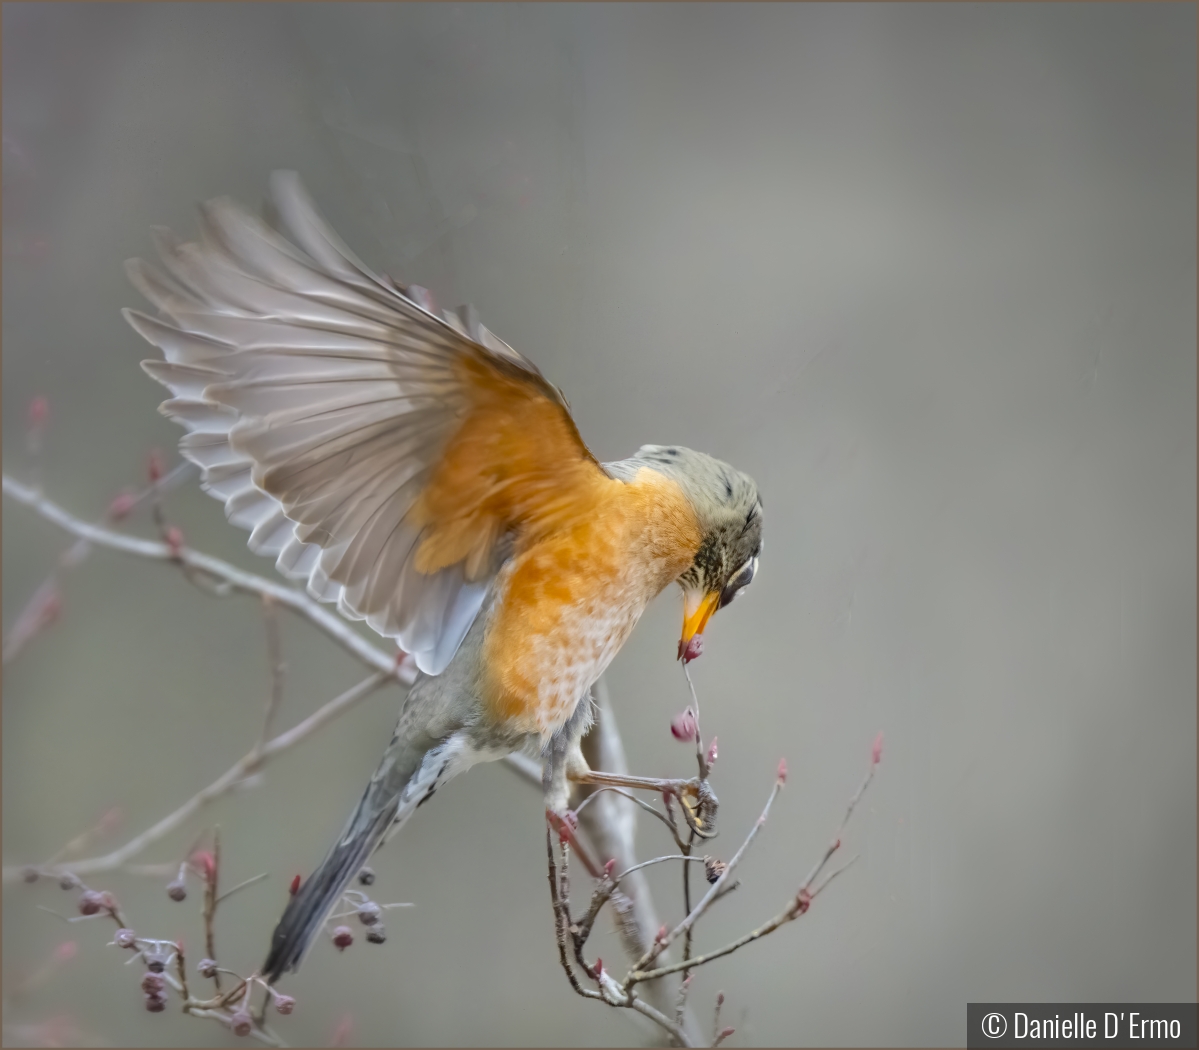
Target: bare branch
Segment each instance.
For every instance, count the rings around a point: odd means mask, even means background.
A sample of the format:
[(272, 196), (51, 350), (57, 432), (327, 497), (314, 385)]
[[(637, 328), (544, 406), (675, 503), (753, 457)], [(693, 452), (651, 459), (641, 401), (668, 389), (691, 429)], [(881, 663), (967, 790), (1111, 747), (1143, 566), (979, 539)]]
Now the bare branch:
[[(90, 524), (74, 516), (32, 488), (4, 474), (3, 494), (34, 510), (42, 517), (72, 534), (93, 544), (154, 561), (176, 562), (186, 568), (204, 573), (228, 585), (231, 591), (263, 597), (267, 596), (307, 620), (373, 670), (389, 675), (395, 672), (396, 658), (375, 647), (356, 633), (347, 622), (300, 590), (239, 569), (229, 563), (186, 547), (174, 551), (168, 544), (129, 536), (101, 526)], [(408, 666), (401, 673), (400, 680), (409, 685), (415, 678), (415, 666)]]
[[(246, 755), (210, 785), (199, 792), (172, 813), (121, 847), (103, 856), (57, 865), (59, 869), (77, 874), (87, 874), (115, 869), (181, 825), (208, 804), (232, 790), (247, 776), (278, 755), (300, 743), (328, 722), (342, 714), (393, 678), (392, 674), (377, 673), (370, 676), (328, 702), (302, 722)], [(3, 869), (3, 881), (7, 883), (21, 877), (22, 866), (8, 866)]]

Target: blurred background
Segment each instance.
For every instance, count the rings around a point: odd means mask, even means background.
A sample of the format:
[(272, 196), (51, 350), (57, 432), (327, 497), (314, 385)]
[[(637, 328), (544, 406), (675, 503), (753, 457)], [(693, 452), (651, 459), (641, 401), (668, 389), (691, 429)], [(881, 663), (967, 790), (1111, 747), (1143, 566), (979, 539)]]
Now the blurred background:
[[(154, 353), (120, 319), (121, 306), (145, 307), (122, 273), (126, 257), (151, 255), (151, 224), (194, 236), (194, 203), (225, 193), (257, 206), (272, 168), (296, 168), (335, 229), (372, 266), (464, 303), (565, 390), (585, 439), (607, 461), (649, 442), (689, 444), (754, 475), (765, 499), (765, 554), (753, 589), (711, 625), (695, 675), (706, 733), (720, 736), (716, 772), (726, 856), (760, 810), (782, 755), (792, 776), (742, 871), (743, 888), (710, 916), (696, 946), (715, 947), (779, 911), (829, 840), (883, 730), (884, 762), (845, 839), (859, 861), (802, 920), (698, 974), (693, 999), (705, 1020), (719, 988), (735, 1044), (963, 1045), (967, 1000), (1194, 1000), (1196, 981), (1196, 10), (1190, 5), (8, 4), (3, 9), (3, 467), (27, 479), (26, 409), (38, 394), (50, 404), (40, 472), (47, 495), (95, 519), (121, 487), (142, 485), (150, 448), (174, 454), (179, 432), (155, 411), (165, 394), (137, 365)], [(170, 568), (100, 550), (62, 580), (62, 616), (4, 668), (3, 849), (6, 864), (41, 861), (115, 807), (123, 820), (92, 851), (119, 846), (225, 771), (252, 743), (270, 683), (263, 623), (252, 599), (208, 597)], [(291, 1044), (327, 1045), (346, 1021), (354, 1044), (637, 1044), (648, 1036), (625, 1015), (572, 996), (555, 958), (539, 793), (497, 764), (455, 780), (377, 857), (377, 899), (417, 904), (391, 917), (386, 946), (318, 947), (287, 987), (300, 1006), (276, 1026)], [(230, 796), (137, 860), (178, 861), (200, 829), (221, 824), (227, 885), (266, 870), (272, 877), (222, 905), (221, 960), (245, 972), (261, 961), (290, 876), (320, 859), (388, 740), (402, 692), (392, 687), (270, 767), (257, 789)], [(115, 1045), (228, 1045), (237, 1041), (211, 1022), (147, 1013), (101, 922), (68, 927), (35, 905), (69, 910), (69, 894), (17, 882), (4, 892), (3, 969), (10, 990), (71, 938), (79, 951), (8, 1010), (6, 1042), (47, 1040), (47, 1021)], [(607, 674), (633, 772), (687, 776), (694, 759), (668, 732), (688, 696), (674, 656), (682, 605), (672, 589), (655, 603)], [(328, 639), (284, 616), (285, 727), (361, 678), (362, 668)], [(6, 632), (68, 540), (59, 530), (8, 499), (3, 507), (3, 613)], [(160, 879), (117, 873), (91, 881), (118, 894), (137, 929), (200, 943), (198, 895), (172, 904)], [(166, 515), (195, 547), (272, 575), (193, 480), (167, 497)], [(677, 870), (650, 871), (659, 909), (678, 919)], [(656, 828), (642, 824), (641, 855), (668, 852)]]

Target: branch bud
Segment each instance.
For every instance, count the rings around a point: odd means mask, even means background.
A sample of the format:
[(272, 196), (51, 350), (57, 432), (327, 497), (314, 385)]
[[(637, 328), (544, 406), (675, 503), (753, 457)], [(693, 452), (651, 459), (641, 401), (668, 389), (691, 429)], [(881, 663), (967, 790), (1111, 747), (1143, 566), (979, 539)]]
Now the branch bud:
[(295, 896), (299, 889), (301, 884), (301, 875), (297, 873), (292, 880), (289, 887), (289, 896)]
[(710, 856), (703, 857), (705, 877), (708, 883), (713, 884), (719, 880), (727, 869), (727, 864), (721, 860)]
[(695, 716), (691, 708), (687, 707), (684, 711), (674, 717), (670, 726), (672, 735), (678, 740), (684, 742), (693, 742), (696, 738), (697, 725)]
[(781, 758), (779, 763), (777, 777), (780, 784), (785, 784), (788, 772), (787, 765), (785, 758)]
[(130, 491), (126, 489), (114, 496), (107, 510), (107, 516), (110, 521), (115, 523), (123, 521), (132, 511), (137, 501), (135, 495)]
[(880, 730), (873, 743), (871, 757), (873, 765), (877, 765), (881, 761), (883, 745), (883, 734)]
[[(369, 886), (373, 885), (376, 879), (376, 873), (369, 867), (363, 867), (358, 875), (358, 880), (361, 885), (365, 886)], [(296, 888), (298, 889), (298, 883)]]
[(706, 764), (709, 768), (713, 766), (717, 759), (718, 755), (718, 750), (717, 746), (718, 738), (713, 736), (706, 755)]
[(612, 877), (616, 862), (616, 858), (612, 857), (604, 865), (603, 873), (604, 877), (609, 879)]
[(28, 409), (28, 427), (31, 432), (38, 432), (44, 429), (48, 419), (48, 399), (44, 396), (39, 395), (31, 399)]
[(805, 914), (810, 908), (812, 898), (810, 893), (806, 887), (799, 889), (796, 899), (796, 908), (799, 915)]
[(83, 892), (80, 896), (78, 904), (78, 909), (82, 915), (94, 915), (99, 913), (104, 905), (104, 899), (102, 894), (93, 890), (88, 890)]
[(114, 944), (123, 949), (132, 949), (136, 948), (136, 934), (132, 929), (124, 928), (120, 928), (114, 936)]
[(230, 1016), (229, 1020), (231, 1029), (235, 1035), (242, 1037), (249, 1035), (253, 1029), (253, 1020), (251, 1015), (246, 1008), (242, 1006)]
[(162, 455), (160, 451), (156, 449), (152, 449), (147, 456), (147, 476), (151, 485), (155, 485), (161, 480), (164, 471)]

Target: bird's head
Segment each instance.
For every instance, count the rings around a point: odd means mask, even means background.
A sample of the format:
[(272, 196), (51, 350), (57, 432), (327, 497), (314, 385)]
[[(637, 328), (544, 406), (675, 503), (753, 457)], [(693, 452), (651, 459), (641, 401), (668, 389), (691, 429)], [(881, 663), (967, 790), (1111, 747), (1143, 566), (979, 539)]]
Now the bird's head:
[(678, 650), (679, 658), (687, 662), (701, 654), (703, 630), (714, 613), (729, 604), (754, 579), (762, 546), (762, 505), (755, 482), (747, 475), (710, 456), (684, 447), (648, 445), (640, 449), (633, 460), (673, 478), (682, 488), (696, 514), (702, 540), (690, 566), (677, 578), (684, 595), (684, 622)]

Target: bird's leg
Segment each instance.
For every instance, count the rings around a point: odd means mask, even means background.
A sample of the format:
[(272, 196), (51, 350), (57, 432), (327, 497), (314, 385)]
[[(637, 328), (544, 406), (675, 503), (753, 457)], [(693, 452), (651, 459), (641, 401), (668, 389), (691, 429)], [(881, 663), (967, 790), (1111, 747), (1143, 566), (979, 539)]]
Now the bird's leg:
[(689, 827), (698, 837), (709, 838), (714, 836), (714, 824), (718, 801), (706, 778), (676, 779), (652, 778), (602, 772), (590, 769), (579, 750), (568, 756), (565, 772), (565, 777), (575, 783), (650, 791), (678, 799), (683, 816)]

